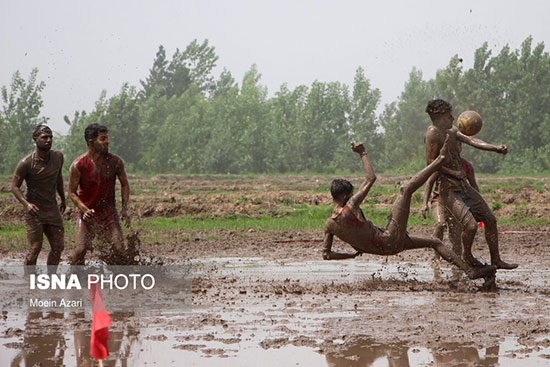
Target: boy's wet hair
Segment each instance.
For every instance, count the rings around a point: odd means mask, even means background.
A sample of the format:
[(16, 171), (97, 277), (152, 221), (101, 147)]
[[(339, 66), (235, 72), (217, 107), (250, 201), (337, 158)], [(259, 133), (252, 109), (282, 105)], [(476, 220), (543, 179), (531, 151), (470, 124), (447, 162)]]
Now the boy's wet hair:
[(52, 132), (50, 128), (46, 125), (42, 124), (39, 124), (35, 126), (33, 130), (33, 138), (38, 136), (42, 133), (45, 132), (51, 134), (52, 134)]
[(333, 200), (337, 200), (341, 198), (343, 196), (353, 192), (354, 189), (352, 183), (344, 179), (334, 179), (331, 183), (331, 187), (330, 189)]
[(425, 112), (429, 114), (438, 114), (442, 113), (451, 112), (452, 110), (452, 105), (448, 102), (444, 100), (440, 99), (434, 99), (429, 102), (426, 107)]
[(108, 131), (107, 127), (103, 125), (97, 123), (93, 123), (86, 127), (84, 134), (85, 139), (87, 144), (88, 144), (90, 140), (94, 140), (98, 137), (99, 133), (107, 133)]

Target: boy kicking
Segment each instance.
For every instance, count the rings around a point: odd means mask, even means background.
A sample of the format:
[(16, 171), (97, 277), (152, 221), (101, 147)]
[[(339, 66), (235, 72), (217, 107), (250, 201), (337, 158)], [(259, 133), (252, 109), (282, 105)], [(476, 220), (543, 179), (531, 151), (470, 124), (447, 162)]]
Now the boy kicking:
[[(362, 143), (352, 142), (351, 146), (353, 151), (360, 155), (366, 179), (354, 196), (353, 187), (349, 181), (341, 179), (332, 180), (331, 191), (334, 205), (333, 214), (326, 220), (325, 229), (323, 256), (324, 260), (332, 260), (353, 258), (363, 253), (382, 255), (394, 255), (406, 250), (422, 248), (433, 248), (441, 257), (465, 271), (469, 278), (475, 279), (493, 275), (496, 270), (496, 266), (487, 266), (480, 268), (474, 268), (466, 263), (438, 239), (429, 237), (409, 235), (406, 230), (412, 194), (425, 183), (430, 176), (442, 166), (447, 152), (447, 146), (445, 142), (438, 157), (429, 165), (420, 171), (401, 187), (397, 198), (391, 210), (386, 228), (377, 227), (365, 217), (360, 207), (376, 179), (372, 166)], [(350, 245), (358, 252), (352, 254), (331, 252), (334, 235)]]

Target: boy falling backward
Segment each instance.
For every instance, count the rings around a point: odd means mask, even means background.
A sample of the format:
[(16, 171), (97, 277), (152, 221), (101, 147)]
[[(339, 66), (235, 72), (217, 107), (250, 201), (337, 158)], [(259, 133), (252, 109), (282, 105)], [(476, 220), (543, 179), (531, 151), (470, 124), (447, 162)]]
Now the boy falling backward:
[[(401, 187), (397, 198), (391, 210), (386, 228), (377, 227), (365, 217), (360, 207), (376, 179), (372, 166), (362, 143), (351, 142), (352, 150), (360, 155), (366, 178), (356, 194), (353, 194), (353, 186), (349, 181), (341, 179), (332, 180), (331, 189), (334, 206), (332, 216), (326, 220), (325, 228), (323, 258), (329, 260), (354, 258), (362, 253), (367, 253), (381, 255), (393, 255), (406, 250), (422, 248), (433, 248), (441, 257), (465, 271), (469, 278), (474, 279), (492, 275), (495, 271), (496, 266), (487, 266), (476, 269), (467, 264), (450, 249), (445, 246), (439, 239), (408, 235), (406, 228), (410, 210), (411, 195), (436, 171), (443, 165), (447, 152), (447, 143), (444, 144), (438, 157), (429, 165), (420, 171)], [(334, 235), (358, 250), (355, 254), (339, 253), (331, 251)]]

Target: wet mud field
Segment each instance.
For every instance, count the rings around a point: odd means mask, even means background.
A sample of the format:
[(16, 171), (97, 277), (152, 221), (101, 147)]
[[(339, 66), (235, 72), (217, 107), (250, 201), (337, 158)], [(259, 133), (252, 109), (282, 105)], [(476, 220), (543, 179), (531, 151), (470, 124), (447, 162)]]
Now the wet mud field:
[[(451, 266), (442, 263), (442, 279), (435, 282), (431, 265), (432, 253), (427, 250), (415, 250), (391, 257), (368, 255), (345, 261), (321, 261), (321, 243), (310, 240), (323, 238), (321, 228), (285, 229), (187, 229), (153, 234), (146, 224), (150, 218), (198, 215), (197, 221), (237, 213), (248, 216), (271, 215), (277, 219), (298, 208), (329, 205), (331, 199), (322, 189), (329, 177), (277, 177), (176, 179), (168, 176), (149, 180), (135, 180), (132, 210), (142, 239), (140, 254), (145, 258), (161, 258), (165, 264), (192, 264), (192, 309), (185, 312), (117, 312), (111, 314), (113, 323), (106, 366), (176, 365), (245, 366), (249, 365), (290, 366), (550, 366), (550, 238), (548, 180), (513, 181), (502, 179), (481, 179), (481, 186), (499, 218), (515, 218), (519, 207), (524, 216), (500, 229), (501, 254), (505, 260), (521, 264), (517, 270), (497, 272), (497, 290), (482, 291), (483, 280), (472, 281), (453, 273)], [(89, 366), (98, 364), (89, 357), (91, 313), (20, 312), (4, 311), (0, 317), (0, 366)], [(381, 209), (389, 208), (401, 177), (379, 179), (389, 194), (381, 193), (373, 204)], [(18, 224), (18, 207), (5, 195), (0, 202), (6, 222)], [(3, 264), (22, 262), (24, 251), (4, 247), (0, 258)], [(488, 253), (481, 228), (474, 244), (474, 255), (487, 261)], [(430, 235), (430, 225), (418, 225), (411, 229), (412, 233)], [(62, 258), (65, 263), (71, 248), (69, 238)], [(336, 242), (336, 251), (352, 251), (342, 243)], [(520, 224), (532, 217), (539, 219), (530, 225)], [(420, 205), (416, 203), (412, 214), (418, 214)], [(74, 223), (68, 213), (66, 227)], [(43, 250), (39, 262), (44, 262), (46, 254)]]

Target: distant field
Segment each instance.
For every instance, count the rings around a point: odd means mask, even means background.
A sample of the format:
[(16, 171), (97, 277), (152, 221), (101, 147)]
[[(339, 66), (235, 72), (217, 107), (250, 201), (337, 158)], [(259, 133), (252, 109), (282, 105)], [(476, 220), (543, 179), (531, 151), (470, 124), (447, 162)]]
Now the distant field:
[[(170, 241), (174, 234), (185, 232), (187, 237), (192, 238), (195, 232), (208, 233), (204, 236), (220, 237), (219, 230), (240, 232), (250, 230), (278, 231), (291, 230), (321, 230), (331, 210), (331, 199), (328, 190), (331, 176), (297, 176), (200, 175), (196, 176), (161, 175), (146, 179), (134, 176), (131, 180), (132, 193), (130, 206), (134, 229), (140, 230), (143, 243)], [(550, 178), (529, 178), (480, 176), (478, 180), (483, 195), (499, 219), (500, 228), (532, 228), (547, 227), (550, 216)], [(6, 177), (0, 186), (0, 246), (4, 251), (25, 249), (25, 232), (22, 220), (22, 208), (9, 192), (9, 178)], [(400, 184), (406, 180), (407, 176), (380, 176), (362, 207), (366, 216), (379, 226), (385, 226), (387, 216)], [(419, 189), (413, 197), (409, 227), (430, 227), (433, 223), (432, 218), (424, 219), (421, 215), (421, 198)], [(65, 217), (65, 224), (68, 247), (72, 246), (74, 211), (71, 207)], [(359, 186), (362, 178), (355, 176), (350, 178), (354, 185)]]

